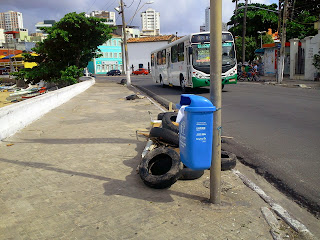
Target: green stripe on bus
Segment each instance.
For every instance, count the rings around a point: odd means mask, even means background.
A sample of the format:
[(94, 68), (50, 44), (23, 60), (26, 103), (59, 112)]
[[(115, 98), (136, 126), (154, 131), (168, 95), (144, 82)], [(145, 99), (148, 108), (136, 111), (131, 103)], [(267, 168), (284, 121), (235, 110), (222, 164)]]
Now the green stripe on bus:
[[(199, 87), (210, 86), (210, 79), (202, 79), (194, 77), (192, 77), (193, 86), (194, 88)], [(237, 82), (237, 74), (235, 74), (235, 75), (227, 77), (222, 79), (222, 84), (236, 84)]]

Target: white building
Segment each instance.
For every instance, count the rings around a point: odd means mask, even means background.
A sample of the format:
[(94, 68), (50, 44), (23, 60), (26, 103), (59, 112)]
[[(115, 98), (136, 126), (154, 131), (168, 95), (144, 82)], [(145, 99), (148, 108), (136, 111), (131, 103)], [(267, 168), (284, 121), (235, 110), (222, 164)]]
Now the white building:
[(87, 17), (94, 17), (104, 19), (106, 19), (106, 21), (105, 23), (109, 25), (115, 26), (116, 24), (115, 12), (104, 11), (100, 11), (96, 10), (97, 11), (93, 11), (89, 14), (86, 14)]
[[(207, 7), (205, 10), (205, 20), (204, 31), (210, 31), (210, 7)], [(227, 23), (222, 23), (222, 31), (227, 31)], [(202, 25), (200, 28), (201, 30)]]
[(131, 70), (136, 70), (139, 68), (143, 68), (148, 69), (150, 68), (151, 56), (151, 52), (168, 44), (177, 39), (175, 35), (163, 35), (161, 36), (154, 36), (148, 37), (132, 38), (128, 39), (127, 44), (128, 42), (128, 49), (129, 65)]
[(148, 8), (146, 11), (141, 13), (142, 29), (141, 36), (156, 36), (160, 35), (160, 13), (155, 11), (154, 9)]
[(5, 42), (5, 40), (4, 29), (1, 29), (0, 27), (0, 47), (3, 46), (4, 46)]
[(54, 20), (44, 20), (44, 22), (39, 22), (35, 25), (36, 31), (36, 33), (41, 33), (45, 36), (49, 35), (47, 34), (42, 30), (39, 28), (46, 27), (52, 27), (53, 25), (53, 23), (54, 25), (56, 21)]
[(12, 31), (18, 29), (23, 29), (23, 20), (22, 13), (18, 12), (10, 11), (6, 12), (4, 12), (0, 13), (0, 28), (4, 29), (6, 31)]

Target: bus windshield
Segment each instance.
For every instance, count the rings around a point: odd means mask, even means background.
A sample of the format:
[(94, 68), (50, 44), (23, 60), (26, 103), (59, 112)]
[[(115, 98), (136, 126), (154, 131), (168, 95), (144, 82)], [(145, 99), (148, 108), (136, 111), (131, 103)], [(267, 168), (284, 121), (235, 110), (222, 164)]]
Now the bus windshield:
[[(193, 65), (196, 69), (199, 68), (202, 70), (204, 68), (209, 68), (210, 66), (210, 44), (206, 43), (208, 44), (194, 44), (192, 45), (193, 49)], [(223, 68), (227, 66), (233, 67), (236, 63), (234, 46), (232, 42), (225, 42), (223, 43), (222, 44), (222, 66)]]

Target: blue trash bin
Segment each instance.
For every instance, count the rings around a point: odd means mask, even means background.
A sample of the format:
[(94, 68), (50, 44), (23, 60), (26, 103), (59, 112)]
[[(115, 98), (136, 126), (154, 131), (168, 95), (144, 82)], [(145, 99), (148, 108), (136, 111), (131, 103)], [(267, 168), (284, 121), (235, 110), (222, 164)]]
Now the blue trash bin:
[(190, 94), (182, 94), (181, 96), (180, 105), (176, 105), (180, 107), (187, 105), (184, 110), (184, 115), (179, 124), (179, 139), (180, 157), (182, 162), (189, 168), (196, 170), (201, 170), (210, 168), (211, 162), (212, 151), (213, 123), (213, 114), (216, 109), (209, 100), (201, 96)]

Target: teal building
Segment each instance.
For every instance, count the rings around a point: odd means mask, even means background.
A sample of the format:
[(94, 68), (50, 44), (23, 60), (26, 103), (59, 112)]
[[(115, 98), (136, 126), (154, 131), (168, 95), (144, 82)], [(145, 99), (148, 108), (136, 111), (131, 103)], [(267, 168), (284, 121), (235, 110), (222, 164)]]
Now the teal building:
[(109, 71), (112, 70), (117, 69), (121, 71), (122, 69), (122, 49), (121, 45), (122, 41), (121, 36), (116, 35), (112, 34), (112, 38), (110, 39), (102, 45), (97, 48), (99, 48), (101, 52), (99, 53), (103, 56), (96, 58), (89, 62), (87, 67), (89, 72), (93, 73), (94, 74), (105, 74)]

